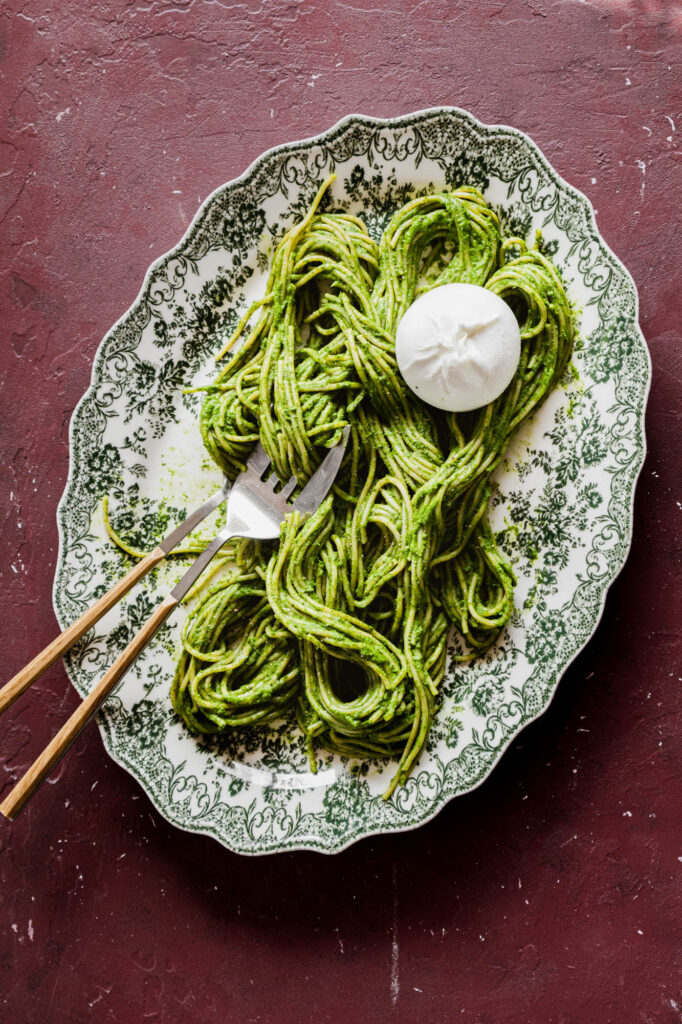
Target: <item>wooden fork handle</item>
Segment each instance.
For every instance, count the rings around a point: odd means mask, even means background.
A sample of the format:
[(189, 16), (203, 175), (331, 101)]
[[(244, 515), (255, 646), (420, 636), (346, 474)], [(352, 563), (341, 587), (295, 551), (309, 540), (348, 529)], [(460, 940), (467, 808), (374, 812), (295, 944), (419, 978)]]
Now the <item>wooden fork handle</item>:
[(158, 547), (137, 564), (105, 594), (101, 597), (73, 623), (6, 684), (0, 690), (0, 714), (16, 700), (26, 689), (82, 636), (141, 579), (164, 558), (166, 553)]
[(0, 805), (0, 813), (11, 820), (16, 816), (49, 774), (121, 679), (127, 670), (179, 602), (170, 594), (156, 610), (90, 693), (74, 712), (37, 759)]

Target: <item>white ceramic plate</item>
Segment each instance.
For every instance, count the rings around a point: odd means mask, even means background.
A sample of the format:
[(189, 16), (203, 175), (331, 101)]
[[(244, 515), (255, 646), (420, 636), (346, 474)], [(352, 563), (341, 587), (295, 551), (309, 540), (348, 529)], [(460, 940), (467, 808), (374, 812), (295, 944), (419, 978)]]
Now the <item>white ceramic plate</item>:
[[(644, 412), (650, 377), (649, 355), (637, 322), (637, 294), (630, 276), (600, 238), (589, 201), (560, 178), (528, 137), (511, 127), (482, 125), (464, 110), (441, 108), (385, 121), (353, 115), (318, 137), (273, 149), (207, 199), (178, 247), (152, 264), (137, 301), (102, 341), (91, 382), (71, 421), (71, 471), (59, 509), (60, 548), (53, 600), (63, 628), (128, 568), (128, 563), (104, 532), (100, 499), (109, 494), (115, 523), (150, 549), (172, 522), (213, 490), (219, 475), (203, 452), (197, 421), (200, 397), (183, 395), (182, 388), (212, 380), (213, 357), (248, 302), (263, 294), (270, 255), (279, 236), (305, 212), (321, 180), (334, 170), (333, 202), (363, 217), (378, 236), (392, 211), (412, 195), (462, 184), (477, 185), (500, 214), (505, 233), (532, 237), (538, 227), (580, 314), (580, 346), (564, 382), (519, 433), (496, 477), (492, 520), (518, 577), (513, 620), (493, 649), (473, 665), (447, 669), (444, 700), (422, 758), (407, 784), (387, 802), (380, 798), (394, 765), (367, 765), (357, 774), (336, 756), (315, 776), (308, 771), (301, 739), (291, 724), (205, 743), (191, 736), (172, 711), (168, 693), (179, 645), (182, 612), (156, 637), (98, 718), (107, 750), (137, 778), (158, 810), (176, 826), (212, 836), (235, 851), (254, 854), (297, 848), (335, 853), (365, 835), (413, 828), (431, 818), (448, 800), (477, 786), (488, 775), (514, 736), (548, 706), (563, 671), (594, 633), (609, 586), (622, 566), (630, 544), (634, 487), (644, 456)], [(184, 568), (178, 560), (159, 570), (101, 622), (68, 657), (67, 669), (79, 693), (84, 696)]]

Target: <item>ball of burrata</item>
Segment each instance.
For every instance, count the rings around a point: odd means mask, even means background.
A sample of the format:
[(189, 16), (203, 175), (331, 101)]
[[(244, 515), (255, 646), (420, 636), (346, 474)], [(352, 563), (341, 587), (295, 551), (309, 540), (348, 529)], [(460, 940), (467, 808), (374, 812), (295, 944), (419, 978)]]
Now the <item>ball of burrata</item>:
[(400, 371), (410, 389), (423, 401), (441, 410), (462, 412), (480, 408), (497, 398), (512, 381), (519, 361), (521, 341), (519, 325), (510, 307), (496, 294), (481, 286), (462, 283), (453, 283), (436, 287), (418, 297), (410, 306), (398, 324), (396, 336), (396, 357)]

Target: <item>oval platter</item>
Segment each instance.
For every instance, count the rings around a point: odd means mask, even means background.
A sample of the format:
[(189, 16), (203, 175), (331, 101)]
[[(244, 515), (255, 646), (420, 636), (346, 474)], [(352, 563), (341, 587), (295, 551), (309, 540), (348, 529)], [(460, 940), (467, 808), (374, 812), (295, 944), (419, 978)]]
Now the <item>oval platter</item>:
[[(180, 828), (211, 836), (232, 850), (249, 855), (296, 849), (336, 853), (364, 836), (415, 828), (435, 815), (450, 799), (475, 788), (488, 776), (513, 738), (548, 706), (563, 672), (596, 630), (609, 586), (625, 562), (631, 539), (633, 496), (645, 453), (644, 414), (651, 373), (647, 347), (639, 328), (637, 292), (628, 273), (600, 237), (589, 200), (561, 179), (528, 136), (510, 127), (484, 125), (460, 108), (438, 108), (387, 120), (351, 115), (318, 137), (273, 148), (204, 202), (180, 244), (150, 267), (138, 299), (100, 344), (90, 384), (71, 421), (69, 478), (58, 511), (60, 545), (54, 589), (55, 612), (63, 629), (128, 569), (132, 561), (106, 535), (102, 498), (108, 498), (111, 521), (136, 546), (150, 550), (172, 524), (213, 490), (220, 476), (203, 451), (197, 422), (201, 396), (183, 390), (209, 382), (215, 374), (214, 357), (247, 305), (264, 293), (269, 259), (283, 231), (302, 217), (322, 180), (333, 171), (332, 206), (360, 215), (377, 238), (394, 209), (416, 195), (468, 183), (479, 187), (500, 216), (503, 233), (530, 239), (541, 229), (545, 250), (560, 269), (578, 319), (579, 339), (569, 373), (531, 421), (523, 424), (494, 479), (492, 524), (517, 576), (514, 618), (490, 652), (467, 666), (449, 664), (428, 746), (407, 784), (386, 801), (381, 798), (394, 766), (384, 763), (350, 764), (319, 751), (319, 771), (309, 773), (302, 741), (291, 722), (206, 742), (191, 736), (170, 708), (169, 690), (180, 641), (182, 610), (167, 624), (105, 705), (98, 720), (106, 748), (139, 782), (159, 812)], [(88, 634), (66, 659), (67, 671), (83, 697), (188, 565), (177, 558), (153, 574)]]

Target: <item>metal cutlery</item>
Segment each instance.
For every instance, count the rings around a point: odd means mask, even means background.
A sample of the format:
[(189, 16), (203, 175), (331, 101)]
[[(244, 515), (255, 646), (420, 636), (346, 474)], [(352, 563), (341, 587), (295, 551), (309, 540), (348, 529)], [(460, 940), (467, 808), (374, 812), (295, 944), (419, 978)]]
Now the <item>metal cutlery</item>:
[(309, 481), (291, 501), (299, 482), (293, 476), (283, 484), (270, 468), (270, 461), (260, 443), (246, 462), (246, 468), (230, 486), (227, 479), (222, 488), (191, 514), (121, 580), (0, 690), (0, 713), (6, 708), (156, 565), (164, 559), (192, 530), (227, 498), (226, 523), (156, 609), (124, 650), (0, 805), (0, 813), (11, 820), (16, 816), (118, 684), (126, 672), (224, 544), (233, 537), (249, 537), (255, 539), (276, 539), (286, 515), (295, 510), (309, 516), (315, 511), (330, 491), (342, 461), (349, 433), (346, 426), (341, 442), (331, 449)]

